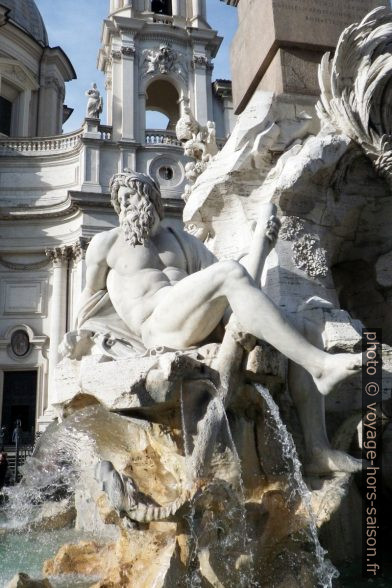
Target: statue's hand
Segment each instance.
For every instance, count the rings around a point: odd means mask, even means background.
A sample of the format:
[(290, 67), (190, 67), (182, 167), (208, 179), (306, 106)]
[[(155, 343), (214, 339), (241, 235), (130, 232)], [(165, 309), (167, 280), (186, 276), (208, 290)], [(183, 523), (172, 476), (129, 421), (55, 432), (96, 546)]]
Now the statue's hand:
[(274, 245), (278, 237), (279, 231), (281, 226), (281, 222), (277, 216), (273, 215), (272, 215), (267, 222), (267, 227), (266, 236), (271, 243), (273, 245)]

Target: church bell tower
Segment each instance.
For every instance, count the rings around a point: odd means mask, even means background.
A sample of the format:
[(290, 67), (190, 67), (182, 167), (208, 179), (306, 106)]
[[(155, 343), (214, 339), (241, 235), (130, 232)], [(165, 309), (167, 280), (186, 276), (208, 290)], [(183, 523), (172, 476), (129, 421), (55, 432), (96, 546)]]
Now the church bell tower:
[[(229, 119), (224, 110), (232, 106), (212, 89), (212, 61), (218, 50), (222, 40), (208, 24), (206, 14), (206, 0), (110, 0), (110, 14), (104, 22), (98, 68), (105, 73), (107, 122), (112, 128), (112, 140), (120, 144), (121, 156), (118, 169), (127, 167), (152, 175), (160, 184), (163, 197), (167, 199), (179, 198), (186, 182), (184, 170), (187, 160), (175, 134), (175, 126), (185, 106), (189, 106), (198, 122), (205, 126), (208, 120), (216, 121), (217, 139), (225, 139), (232, 129), (226, 128)], [(165, 123), (158, 128), (150, 124), (151, 113), (160, 113)]]

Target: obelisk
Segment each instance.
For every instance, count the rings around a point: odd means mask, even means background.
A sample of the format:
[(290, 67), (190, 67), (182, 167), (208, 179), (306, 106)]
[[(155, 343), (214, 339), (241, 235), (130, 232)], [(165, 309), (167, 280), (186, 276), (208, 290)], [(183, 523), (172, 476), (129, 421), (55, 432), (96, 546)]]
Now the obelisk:
[(243, 111), (256, 89), (273, 91), (278, 95), (285, 97), (289, 103), (309, 104), (314, 103), (319, 93), (317, 77), (317, 68), (323, 54), (327, 51), (333, 51), (343, 29), (354, 22), (358, 22), (371, 10), (379, 6), (388, 6), (388, 1), (371, 0), (225, 0), (229, 4), (238, 6), (239, 26), (231, 46), (231, 55), (234, 107), (237, 114)]

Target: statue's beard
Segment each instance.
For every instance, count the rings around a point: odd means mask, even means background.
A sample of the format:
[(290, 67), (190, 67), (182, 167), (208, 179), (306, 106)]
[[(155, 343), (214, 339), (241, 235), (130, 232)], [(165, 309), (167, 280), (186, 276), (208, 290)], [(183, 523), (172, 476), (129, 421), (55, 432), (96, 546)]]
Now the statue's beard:
[(123, 231), (127, 243), (134, 247), (145, 242), (149, 237), (155, 221), (154, 208), (153, 204), (149, 201), (145, 200), (136, 205), (129, 205), (124, 213), (123, 212), (120, 218), (120, 225)]

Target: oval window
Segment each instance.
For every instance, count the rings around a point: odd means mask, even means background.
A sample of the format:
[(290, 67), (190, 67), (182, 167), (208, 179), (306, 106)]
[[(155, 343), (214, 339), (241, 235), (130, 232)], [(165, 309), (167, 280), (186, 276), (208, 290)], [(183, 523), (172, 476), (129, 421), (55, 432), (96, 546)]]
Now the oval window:
[(159, 170), (159, 174), (162, 179), (170, 181), (173, 177), (173, 169), (170, 167), (166, 166), (162, 166)]
[(25, 356), (28, 352), (30, 348), (30, 343), (28, 335), (24, 330), (18, 330), (13, 333), (11, 337), (11, 348), (13, 352), (16, 356), (21, 357)]

